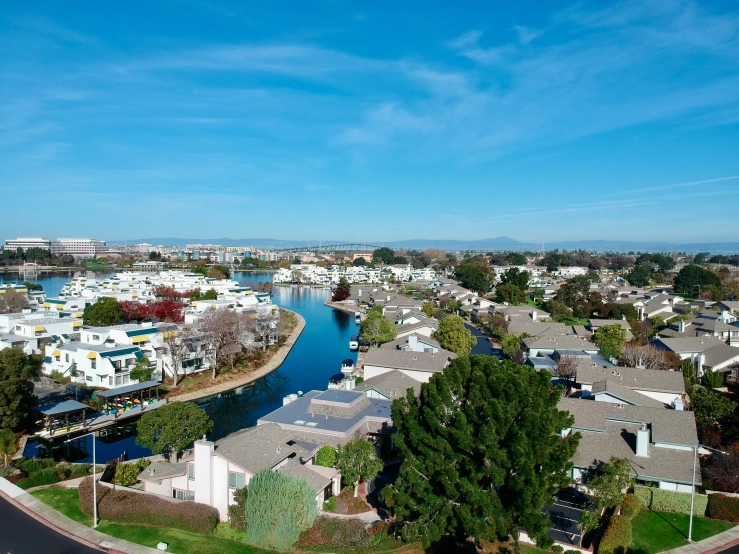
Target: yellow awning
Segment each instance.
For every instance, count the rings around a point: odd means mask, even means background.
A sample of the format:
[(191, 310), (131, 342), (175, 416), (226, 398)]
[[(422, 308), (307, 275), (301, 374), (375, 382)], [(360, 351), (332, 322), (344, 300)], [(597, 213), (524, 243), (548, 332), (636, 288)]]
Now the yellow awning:
[(52, 356), (57, 357), (61, 355), (61, 354), (60, 350), (56, 349), (52, 354)]
[(97, 356), (98, 355), (94, 352), (89, 352), (87, 356), (88, 359), (95, 359)]
[(43, 305), (44, 308), (50, 308), (51, 306), (51, 304), (47, 302), (46, 301)]
[(34, 327), (34, 332), (45, 332), (46, 330), (44, 326), (39, 325)]
[(75, 314), (74, 312), (74, 317), (78, 317), (79, 318), (83, 317), (83, 313), (81, 312), (76, 312)]
[(163, 332), (163, 337), (165, 338), (169, 338), (176, 337), (178, 334), (179, 333), (175, 330), (171, 330), (173, 331), (167, 331)]
[(76, 321), (74, 322), (73, 323), (73, 328), (75, 328), (82, 327), (83, 323), (80, 321)]
[(62, 310), (64, 309), (64, 305), (62, 304), (57, 304), (56, 307), (58, 310)]
[(132, 338), (132, 343), (135, 344), (144, 343), (149, 341), (147, 340), (149, 340), (147, 336), (137, 336)]

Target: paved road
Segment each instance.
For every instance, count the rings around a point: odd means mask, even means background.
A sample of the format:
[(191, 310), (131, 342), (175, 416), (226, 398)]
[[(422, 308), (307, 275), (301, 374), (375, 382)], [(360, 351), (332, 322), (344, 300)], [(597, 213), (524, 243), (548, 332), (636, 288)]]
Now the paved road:
[(100, 554), (101, 550), (96, 549), (83, 545), (43, 524), (14, 506), (4, 498), (0, 497), (0, 552), (10, 554)]
[(490, 342), (490, 338), (482, 333), (478, 328), (466, 323), (465, 324), (466, 328), (471, 331), (473, 335), (477, 337), (478, 340), (476, 345), (472, 348), (472, 354), (490, 355), (494, 355), (494, 350)]

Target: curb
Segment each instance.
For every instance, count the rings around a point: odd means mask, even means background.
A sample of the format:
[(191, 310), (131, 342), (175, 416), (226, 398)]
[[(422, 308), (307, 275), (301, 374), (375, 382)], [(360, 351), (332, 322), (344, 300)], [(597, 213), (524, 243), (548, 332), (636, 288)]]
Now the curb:
[(709, 550), (703, 551), (702, 554), (711, 554), (730, 548), (739, 544), (739, 537), (721, 546), (715, 547)]

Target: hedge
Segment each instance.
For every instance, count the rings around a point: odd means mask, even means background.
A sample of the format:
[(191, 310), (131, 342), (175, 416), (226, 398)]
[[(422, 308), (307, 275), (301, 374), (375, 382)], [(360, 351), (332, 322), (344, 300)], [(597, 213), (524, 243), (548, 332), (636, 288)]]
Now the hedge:
[(634, 519), (640, 513), (641, 507), (641, 502), (639, 498), (634, 494), (625, 494), (623, 501), (621, 514), (629, 519)]
[[(690, 515), (691, 494), (648, 487), (635, 486), (635, 493), (646, 507), (650, 508), (655, 511), (676, 513)], [(694, 501), (694, 515), (701, 516), (705, 515), (708, 503), (708, 498), (706, 495), (696, 494)]]
[(27, 459), (23, 459), (17, 460), (14, 464), (17, 468), (26, 473), (31, 474), (41, 470), (56, 467), (56, 462), (50, 458), (38, 459), (40, 458), (29, 458)]
[(17, 486), (23, 489), (27, 489), (38, 486), (54, 484), (61, 480), (56, 469), (52, 467), (50, 468), (42, 469), (35, 472), (28, 477), (20, 479), (17, 483)]
[[(203, 534), (210, 534), (215, 528), (219, 520), (216, 508), (195, 502), (174, 502), (152, 495), (136, 493), (120, 488), (116, 490), (97, 484), (98, 512), (100, 518), (119, 523), (127, 523), (144, 524), (164, 528), (178, 529)], [(88, 517), (93, 515), (93, 478), (89, 477), (82, 481), (79, 487), (80, 508)]]
[(708, 512), (710, 518), (730, 521), (735, 523), (739, 523), (739, 498), (731, 497), (721, 494), (712, 494), (708, 496)]
[(630, 519), (622, 515), (612, 517), (605, 532), (602, 537), (599, 545), (598, 554), (614, 554), (619, 547), (624, 550), (631, 546), (632, 542), (632, 524)]

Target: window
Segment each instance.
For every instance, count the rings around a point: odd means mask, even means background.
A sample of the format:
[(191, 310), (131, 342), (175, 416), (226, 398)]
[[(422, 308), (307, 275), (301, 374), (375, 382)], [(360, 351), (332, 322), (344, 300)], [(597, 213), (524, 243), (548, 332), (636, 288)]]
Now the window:
[(91, 367), (92, 369), (96, 369), (96, 359), (92, 359), (91, 362)]
[(92, 340), (99, 340), (100, 338), (100, 336), (98, 335), (92, 335)]
[(91, 376), (86, 376), (85, 380), (91, 382), (93, 381), (93, 377)]
[(188, 479), (192, 481), (195, 480), (195, 468), (194, 464), (189, 464), (188, 467)]
[(69, 362), (69, 354), (65, 354), (65, 361), (68, 362)]
[(180, 500), (194, 500), (194, 491), (188, 491), (173, 489), (172, 494), (173, 498)]
[(16, 331), (19, 332), (21, 331), (21, 326), (19, 325), (18, 324), (15, 328)]
[(228, 484), (229, 488), (239, 489), (245, 487), (245, 478), (244, 474), (232, 472), (229, 472), (228, 479)]

